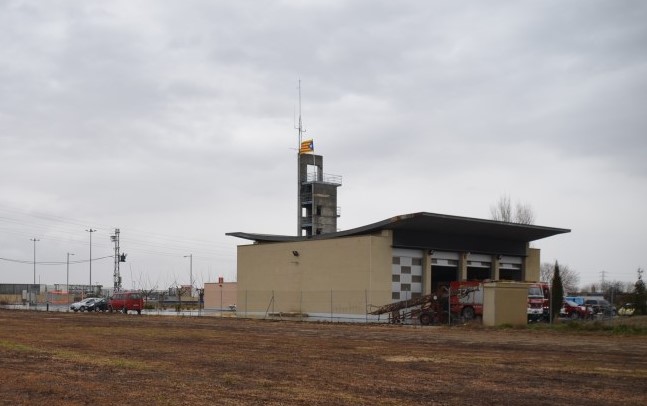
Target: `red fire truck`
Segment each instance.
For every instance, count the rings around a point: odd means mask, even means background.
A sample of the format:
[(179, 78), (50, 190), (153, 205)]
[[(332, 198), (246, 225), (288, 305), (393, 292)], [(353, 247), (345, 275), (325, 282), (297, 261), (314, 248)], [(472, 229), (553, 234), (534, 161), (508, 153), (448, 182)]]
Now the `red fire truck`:
[[(451, 312), (453, 316), (461, 317), (466, 320), (470, 320), (476, 317), (482, 317), (483, 313), (483, 285), (481, 281), (454, 281), (450, 283), (450, 298)], [(544, 283), (534, 283), (529, 287), (528, 292), (527, 313), (529, 322), (539, 321), (547, 319), (549, 311), (549, 305), (550, 293), (548, 284)]]
[(536, 322), (544, 320), (548, 320), (550, 307), (550, 289), (547, 283), (534, 283), (529, 287), (528, 294), (528, 309), (527, 307), (528, 322)]
[(483, 313), (483, 286), (481, 281), (454, 281), (450, 283), (450, 304), (452, 316), (453, 315), (464, 318), (466, 320), (470, 320), (476, 317), (482, 317)]

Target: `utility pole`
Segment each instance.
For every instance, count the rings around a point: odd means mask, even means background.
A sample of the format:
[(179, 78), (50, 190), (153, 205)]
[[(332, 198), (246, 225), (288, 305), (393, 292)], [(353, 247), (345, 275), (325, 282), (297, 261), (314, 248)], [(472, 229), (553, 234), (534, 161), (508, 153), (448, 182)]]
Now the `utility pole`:
[(75, 255), (72, 253), (67, 252), (67, 262), (66, 281), (66, 292), (67, 302), (69, 306), (69, 261), (70, 255)]
[(30, 239), (30, 241), (33, 241), (33, 283), (35, 286), (36, 282), (36, 242), (41, 241), (38, 239), (34, 238)]
[(97, 230), (90, 228), (89, 229), (84, 231), (91, 233), (90, 234), (90, 244), (89, 257), (90, 255), (89, 264), (89, 284), (91, 291), (92, 289), (92, 233), (97, 231)]
[(30, 239), (30, 241), (33, 241), (33, 283), (32, 288), (28, 289), (29, 291), (29, 303), (31, 306), (32, 300), (32, 289), (35, 284), (36, 286), (36, 242), (41, 240), (34, 238)]

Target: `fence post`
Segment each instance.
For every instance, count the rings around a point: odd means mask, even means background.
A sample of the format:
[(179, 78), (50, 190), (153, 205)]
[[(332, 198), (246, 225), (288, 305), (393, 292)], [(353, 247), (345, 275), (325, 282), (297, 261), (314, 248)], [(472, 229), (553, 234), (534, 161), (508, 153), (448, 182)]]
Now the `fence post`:
[[(452, 295), (451, 288), (451, 282), (448, 287), (448, 296), (447, 301), (448, 299), (448, 307), (447, 305), (448, 313), (448, 325), (451, 326), (451, 310), (452, 312), (451, 304), (452, 306), (451, 299), (451, 293)], [(441, 304), (441, 309), (442, 307), (442, 302)]]
[(367, 291), (365, 288), (365, 322), (368, 323), (368, 298)]

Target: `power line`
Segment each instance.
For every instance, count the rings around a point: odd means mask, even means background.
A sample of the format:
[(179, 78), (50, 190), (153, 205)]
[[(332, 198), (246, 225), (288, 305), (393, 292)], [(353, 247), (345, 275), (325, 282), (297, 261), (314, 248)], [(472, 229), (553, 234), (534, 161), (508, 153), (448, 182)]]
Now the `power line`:
[[(98, 224), (102, 229), (111, 230), (116, 227), (113, 225), (107, 225), (92, 221), (77, 220), (59, 216), (50, 215), (39, 213), (31, 213), (0, 206), (0, 211), (6, 211), (26, 217), (32, 217), (50, 222), (69, 224), (80, 227), (87, 227), (87, 224)], [(226, 245), (216, 241), (206, 242), (202, 239), (194, 239), (188, 238), (178, 239), (176, 235), (171, 235), (156, 233), (151, 234), (150, 230), (139, 230), (135, 228), (129, 228), (129, 235), (140, 234), (147, 237), (151, 236), (169, 241), (174, 243), (181, 242), (186, 242), (192, 246), (199, 244), (215, 244)], [(0, 220), (4, 219), (16, 223), (22, 223), (18, 220), (0, 216)], [(44, 227), (40, 225), (37, 225), (37, 227)]]
[[(58, 261), (48, 261), (38, 262), (37, 260), (36, 265), (66, 265), (67, 261), (60, 262)], [(1, 258), (0, 256), (0, 260), (10, 262), (25, 264), (31, 264), (35, 263), (33, 261), (21, 260), (12, 259), (6, 258)], [(91, 260), (79, 260), (77, 261), (71, 261), (68, 263), (72, 264), (87, 263)], [(112, 256), (103, 256), (105, 257), (94, 258), (90, 261), (102, 260), (108, 258), (112, 258)]]
[[(85, 227), (89, 222), (41, 213), (31, 213), (1, 206), (0, 210), (10, 214), (10, 216), (0, 216), (0, 223), (5, 223), (10, 227), (0, 227), (10, 233), (18, 235), (33, 235), (34, 232), (29, 233), (11, 226), (22, 226), (34, 231), (39, 230), (41, 235), (48, 233), (59, 234), (55, 236), (48, 235), (48, 239), (82, 244), (86, 243), (80, 237), (77, 227)], [(175, 235), (154, 234), (149, 231), (140, 231), (136, 229), (129, 229), (128, 236), (122, 240), (123, 245), (159, 248), (167, 252), (153, 252), (165, 255), (175, 255), (168, 252), (177, 251), (177, 255), (198, 248), (208, 256), (222, 257), (230, 255), (231, 245), (218, 241), (207, 241), (203, 239), (179, 238)], [(103, 226), (100, 228), (113, 229), (113, 226)], [(34, 223), (30, 218), (39, 220)], [(136, 238), (138, 234), (145, 238)], [(61, 234), (70, 238), (61, 237)], [(15, 216), (23, 217), (17, 219)], [(95, 221), (90, 223), (97, 224)]]

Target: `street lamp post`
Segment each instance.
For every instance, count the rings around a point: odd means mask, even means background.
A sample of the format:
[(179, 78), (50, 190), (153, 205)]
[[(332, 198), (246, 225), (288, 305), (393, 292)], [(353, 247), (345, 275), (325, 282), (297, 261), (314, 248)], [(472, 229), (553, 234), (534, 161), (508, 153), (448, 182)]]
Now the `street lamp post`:
[(190, 260), (190, 282), (191, 290), (190, 294), (192, 298), (193, 296), (193, 285), (192, 266), (192, 254), (188, 254), (190, 255), (185, 255), (184, 258), (187, 258), (187, 256)]
[(90, 255), (89, 262), (89, 282), (90, 290), (92, 290), (92, 233), (98, 231), (96, 230), (91, 228), (85, 231), (90, 233), (90, 238), (89, 257)]
[(70, 255), (75, 255), (72, 253), (67, 253), (67, 262), (66, 281), (66, 292), (67, 302), (69, 306), (69, 261)]

